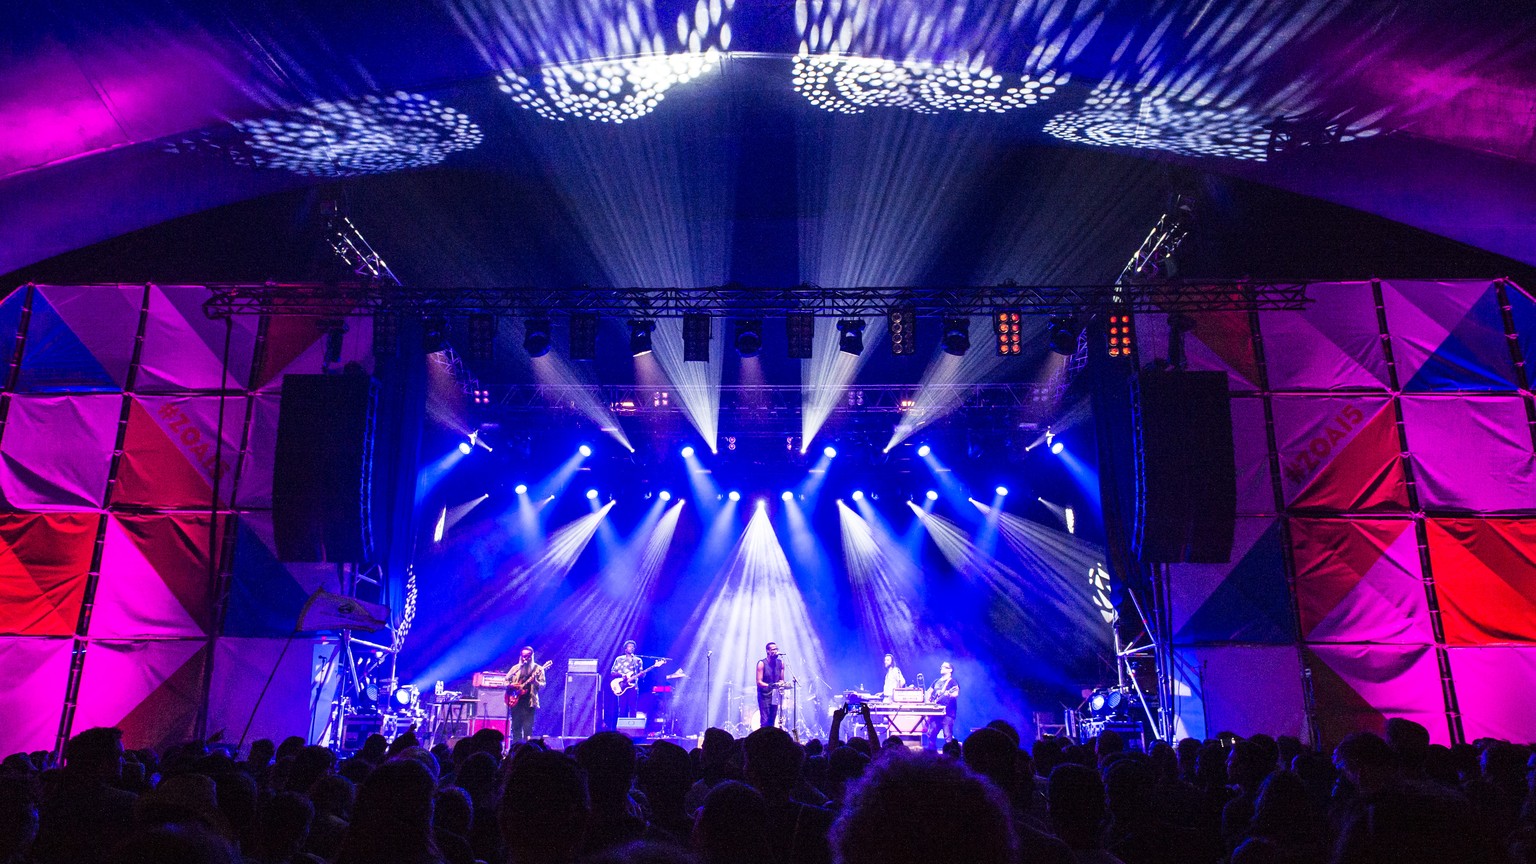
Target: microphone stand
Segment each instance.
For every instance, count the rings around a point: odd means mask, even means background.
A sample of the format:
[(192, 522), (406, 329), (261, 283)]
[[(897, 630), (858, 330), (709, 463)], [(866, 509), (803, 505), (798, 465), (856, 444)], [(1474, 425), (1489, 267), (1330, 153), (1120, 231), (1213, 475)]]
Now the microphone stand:
[(712, 650), (708, 650), (706, 656), (706, 687), (705, 691), (706, 709), (705, 723), (706, 731), (710, 728), (711, 713), (712, 705)]
[(794, 698), (794, 708), (792, 720), (792, 729), (795, 741), (798, 743), (800, 739), (798, 721), (798, 679), (792, 676), (792, 695)]

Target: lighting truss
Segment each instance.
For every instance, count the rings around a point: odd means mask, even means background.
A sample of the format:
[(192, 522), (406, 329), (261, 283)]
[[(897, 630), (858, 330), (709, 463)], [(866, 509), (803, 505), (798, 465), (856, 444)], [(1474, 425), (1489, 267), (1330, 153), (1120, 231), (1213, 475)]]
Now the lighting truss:
[[(677, 386), (607, 385), (514, 385), (499, 394), (498, 404), (513, 408), (557, 409), (570, 407), (579, 395), (593, 394), (617, 414), (681, 410), (681, 403), (675, 397), (681, 388)], [(1055, 387), (1051, 384), (1014, 383), (929, 386), (926, 391), (950, 391), (963, 407), (1048, 411), (1055, 406)], [(719, 391), (722, 410), (779, 412), (798, 412), (803, 409), (805, 394), (815, 389), (797, 385), (741, 386), (726, 385), (710, 388)], [(840, 398), (835, 407), (865, 412), (898, 413), (912, 410), (917, 387), (909, 385), (870, 385), (849, 388), (858, 399)]]
[(1089, 313), (1111, 307), (1133, 312), (1265, 310), (1300, 311), (1308, 306), (1307, 282), (1269, 282), (1234, 280), (1140, 284), (1027, 286), (1009, 283), (991, 286), (833, 288), (811, 285), (777, 288), (748, 287), (737, 284), (700, 288), (416, 288), (373, 281), (353, 284), (275, 283), (208, 284), (212, 296), (205, 304), (205, 313), (214, 319), (235, 315), (271, 315), (333, 317), (369, 315), (379, 312), (438, 315), (483, 313), (546, 318), (551, 312), (600, 313), (629, 317), (662, 318), (697, 314), (756, 317), (802, 313), (834, 318), (883, 316), (895, 306), (905, 306), (924, 316), (980, 316), (1008, 310), (1030, 315)]

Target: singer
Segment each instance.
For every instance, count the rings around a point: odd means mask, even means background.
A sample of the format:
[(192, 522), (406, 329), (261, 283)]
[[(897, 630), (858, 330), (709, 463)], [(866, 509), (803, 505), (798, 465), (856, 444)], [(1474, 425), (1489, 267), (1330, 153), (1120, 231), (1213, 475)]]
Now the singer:
[(783, 655), (779, 652), (776, 643), (770, 642), (765, 645), (766, 656), (757, 662), (756, 673), (757, 696), (760, 714), (760, 726), (765, 727), (775, 726), (786, 680), (786, 669)]

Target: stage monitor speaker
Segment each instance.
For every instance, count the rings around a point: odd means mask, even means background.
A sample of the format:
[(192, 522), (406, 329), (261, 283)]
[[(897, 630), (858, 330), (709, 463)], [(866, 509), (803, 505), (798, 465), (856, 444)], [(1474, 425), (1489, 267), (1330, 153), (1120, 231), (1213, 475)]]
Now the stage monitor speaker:
[(1236, 503), (1235, 461), (1230, 398), (1226, 372), (1146, 371), (1138, 375), (1142, 469), (1137, 534), (1139, 557), (1146, 563), (1220, 563), (1229, 561), (1234, 538)]
[(372, 557), (372, 457), (377, 393), (371, 376), (356, 374), (337, 375), (285, 375), (282, 388), (272, 486), (272, 512), (275, 543), (279, 559), (285, 562), (362, 562)]
[(563, 692), (562, 738), (584, 738), (596, 734), (599, 714), (599, 693), (601, 676), (593, 673), (567, 673)]
[(616, 718), (615, 725), (618, 732), (632, 738), (639, 738), (645, 736), (648, 721), (646, 717), (639, 716), (635, 717), (622, 717)]
[(476, 717), (489, 718), (502, 722), (506, 720), (508, 713), (505, 700), (506, 688), (475, 688), (475, 698), (477, 703)]
[(341, 750), (345, 752), (354, 752), (361, 749), (369, 735), (383, 732), (384, 717), (376, 714), (344, 715), (342, 721)]

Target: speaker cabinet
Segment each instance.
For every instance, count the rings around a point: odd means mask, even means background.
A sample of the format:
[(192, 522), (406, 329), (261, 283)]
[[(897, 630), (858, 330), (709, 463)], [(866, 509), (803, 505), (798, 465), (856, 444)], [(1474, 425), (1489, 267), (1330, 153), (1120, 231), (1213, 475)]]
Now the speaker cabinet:
[(1140, 426), (1140, 477), (1137, 543), (1139, 557), (1147, 563), (1223, 563), (1230, 559), (1234, 536), (1236, 505), (1235, 461), (1230, 399), (1226, 372), (1148, 371), (1138, 375)]
[(374, 381), (367, 375), (286, 375), (283, 380), (274, 467), (272, 501), (275, 546), (283, 562), (361, 562), (372, 558), (372, 453), (377, 399)]
[(584, 738), (596, 734), (599, 714), (599, 696), (601, 676), (594, 673), (567, 673), (563, 693), (562, 738)]

